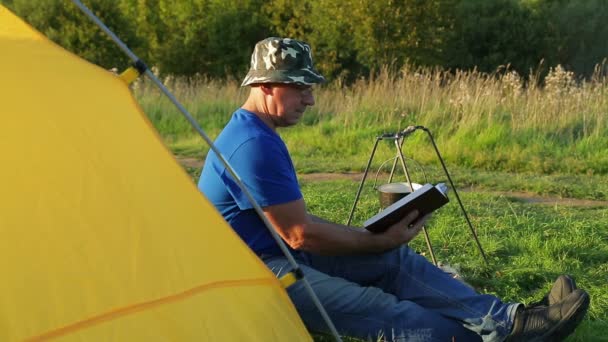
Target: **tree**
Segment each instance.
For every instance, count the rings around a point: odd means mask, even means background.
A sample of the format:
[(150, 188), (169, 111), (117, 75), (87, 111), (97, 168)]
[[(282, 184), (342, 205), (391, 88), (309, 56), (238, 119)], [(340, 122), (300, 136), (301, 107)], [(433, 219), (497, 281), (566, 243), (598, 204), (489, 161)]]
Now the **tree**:
[(541, 47), (543, 56), (547, 60), (549, 65), (561, 64), (578, 74), (588, 75), (592, 74), (596, 65), (608, 57), (608, 25), (608, 2), (601, 0), (576, 1), (568, 0), (547, 0), (539, 4), (539, 13), (546, 19), (543, 23), (544, 39)]
[(494, 72), (499, 65), (507, 65), (525, 75), (530, 68), (535, 68), (543, 56), (538, 48), (541, 43), (541, 33), (539, 29), (539, 19), (529, 7), (516, 0), (461, 0), (454, 10), (455, 19), (445, 56), (446, 66), (453, 68), (468, 69), (475, 68), (487, 72)]
[[(13, 10), (33, 26), (60, 45), (88, 60), (107, 68), (126, 66), (128, 58), (110, 39), (107, 35), (92, 22), (72, 3), (56, 0), (39, 0), (34, 2), (27, 0), (13, 0), (11, 4)], [(127, 44), (132, 47), (138, 47), (142, 41), (135, 35), (133, 24), (122, 14), (114, 1), (110, 0), (97, 0), (95, 1), (86, 1), (86, 5), (111, 29)]]

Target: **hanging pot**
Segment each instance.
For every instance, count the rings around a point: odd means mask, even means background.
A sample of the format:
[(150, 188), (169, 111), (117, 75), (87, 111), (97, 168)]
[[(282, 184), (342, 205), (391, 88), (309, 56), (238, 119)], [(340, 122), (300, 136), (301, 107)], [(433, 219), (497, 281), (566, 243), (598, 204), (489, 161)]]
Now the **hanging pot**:
[[(377, 187), (379, 194), (379, 199), (381, 208), (385, 208), (396, 202), (412, 192), (412, 190), (407, 182), (400, 182), (396, 183), (391, 183), (383, 184)], [(414, 191), (423, 186), (417, 183), (411, 183)]]

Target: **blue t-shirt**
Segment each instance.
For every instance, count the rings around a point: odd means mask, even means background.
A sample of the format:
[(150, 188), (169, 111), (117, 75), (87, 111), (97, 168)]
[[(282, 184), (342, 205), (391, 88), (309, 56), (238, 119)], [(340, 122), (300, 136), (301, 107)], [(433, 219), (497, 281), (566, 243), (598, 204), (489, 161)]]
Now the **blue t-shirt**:
[[(238, 109), (214, 142), (217, 148), (233, 168), (256, 200), (262, 207), (290, 202), (302, 198), (293, 164), (286, 147), (279, 135), (270, 128), (254, 114), (243, 109)], [(213, 204), (237, 233), (256, 254), (280, 255), (281, 251), (261, 219), (253, 209), (251, 204), (212, 150), (208, 154), (197, 186)]]

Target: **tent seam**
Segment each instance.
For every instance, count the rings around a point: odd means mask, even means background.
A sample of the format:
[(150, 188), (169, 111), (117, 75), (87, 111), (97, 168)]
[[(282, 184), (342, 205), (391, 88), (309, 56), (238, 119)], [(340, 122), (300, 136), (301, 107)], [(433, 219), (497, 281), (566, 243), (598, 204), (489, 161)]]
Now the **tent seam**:
[(112, 310), (89, 318), (66, 325), (26, 339), (25, 341), (31, 342), (38, 341), (44, 341), (66, 335), (82, 329), (121, 317), (154, 308), (158, 306), (183, 300), (206, 291), (218, 288), (242, 286), (257, 286), (261, 285), (272, 286), (276, 286), (276, 280), (271, 278), (258, 278), (254, 279), (221, 281), (198, 286), (176, 294)]

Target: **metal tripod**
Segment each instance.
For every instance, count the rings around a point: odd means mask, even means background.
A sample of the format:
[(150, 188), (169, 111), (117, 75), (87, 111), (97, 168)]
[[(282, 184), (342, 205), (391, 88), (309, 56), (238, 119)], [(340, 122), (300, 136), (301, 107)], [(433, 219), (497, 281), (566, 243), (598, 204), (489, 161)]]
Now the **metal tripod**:
[[(409, 187), (413, 190), (413, 186), (410, 176), (409, 170), (405, 161), (402, 148), (405, 138), (419, 129), (425, 131), (428, 135), (434, 149), (452, 189), (465, 219), (469, 227), (484, 262), (488, 265), (488, 261), (480, 242), (459, 196), (456, 188), (451, 178), (439, 151), (436, 145), (433, 137), (429, 129), (423, 126), (410, 126), (402, 131), (395, 133), (388, 133), (376, 137), (376, 140), (369, 159), (362, 179), (358, 188), (354, 202), (346, 225), (350, 225), (357, 205), (373, 159), (378, 145), (381, 140), (393, 140), (397, 153), (390, 172), (388, 183), (392, 181), (398, 162), (401, 164)], [(437, 266), (437, 262), (427, 230), (425, 227), (422, 228), (427, 246), (433, 263)]]

